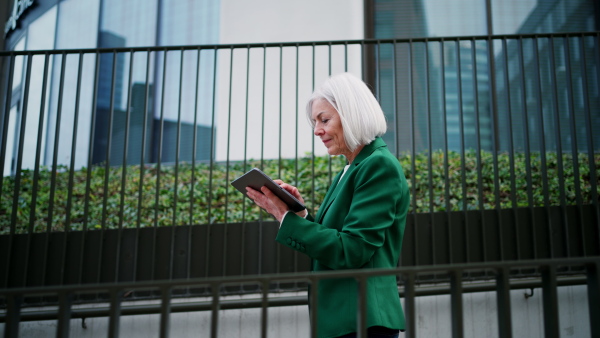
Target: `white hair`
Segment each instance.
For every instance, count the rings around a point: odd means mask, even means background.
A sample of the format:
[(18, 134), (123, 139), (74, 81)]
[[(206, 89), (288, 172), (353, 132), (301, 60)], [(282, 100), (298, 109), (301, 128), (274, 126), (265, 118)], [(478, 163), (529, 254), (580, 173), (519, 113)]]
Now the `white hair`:
[(321, 85), (312, 95), (307, 104), (306, 111), (309, 122), (314, 129), (315, 123), (312, 119), (312, 106), (313, 102), (319, 99), (325, 99), (334, 107), (340, 116), (346, 145), (350, 151), (354, 151), (358, 146), (370, 144), (376, 137), (384, 134), (387, 129), (387, 125), (385, 117), (380, 105), (371, 91), (364, 82), (355, 76), (349, 73), (343, 73), (332, 76)]

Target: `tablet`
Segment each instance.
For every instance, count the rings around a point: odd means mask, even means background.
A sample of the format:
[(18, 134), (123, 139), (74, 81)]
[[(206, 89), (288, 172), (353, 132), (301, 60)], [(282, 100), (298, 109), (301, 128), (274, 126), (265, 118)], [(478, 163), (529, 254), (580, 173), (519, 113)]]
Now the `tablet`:
[(257, 168), (254, 168), (230, 183), (247, 197), (246, 187), (248, 186), (260, 192), (261, 187), (265, 186), (268, 188), (283, 201), (285, 202), (292, 211), (297, 212), (304, 210), (306, 207), (297, 199), (286, 190), (282, 188), (263, 172)]

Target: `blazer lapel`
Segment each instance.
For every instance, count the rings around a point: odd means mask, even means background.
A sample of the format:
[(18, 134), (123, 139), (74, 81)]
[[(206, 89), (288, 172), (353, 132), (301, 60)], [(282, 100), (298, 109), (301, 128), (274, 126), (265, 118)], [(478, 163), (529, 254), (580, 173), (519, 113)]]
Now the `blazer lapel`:
[(372, 154), (374, 150), (378, 148), (386, 145), (384, 141), (378, 136), (374, 141), (364, 147), (361, 151), (357, 156), (354, 161), (349, 167), (344, 175), (340, 181), (343, 170), (337, 175), (332, 185), (329, 189), (316, 215), (316, 219), (317, 223), (321, 223), (324, 216), (327, 210), (333, 202), (337, 196), (339, 192), (340, 188), (345, 182), (350, 175), (351, 171), (360, 164), (360, 162)]
[(317, 213), (315, 219), (319, 224), (324, 214), (324, 212), (330, 204), (330, 201), (333, 201), (332, 196), (337, 187), (339, 183), (340, 177), (342, 175), (343, 171), (342, 169), (335, 177), (332, 183), (332, 184), (328, 190), (320, 207)]

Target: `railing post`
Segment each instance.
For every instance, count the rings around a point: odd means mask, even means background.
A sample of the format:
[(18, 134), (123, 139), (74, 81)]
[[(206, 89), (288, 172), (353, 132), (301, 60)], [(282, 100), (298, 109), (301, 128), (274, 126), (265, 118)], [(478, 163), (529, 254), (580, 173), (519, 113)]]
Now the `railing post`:
[(509, 338), (512, 337), (511, 305), (510, 300), (510, 286), (508, 278), (508, 273), (506, 268), (499, 268), (496, 277), (496, 291), (499, 337)]
[(18, 295), (8, 295), (7, 298), (7, 306), (6, 319), (4, 333), (4, 338), (17, 338), (19, 335), (20, 313), (22, 300), (22, 297)]
[(68, 338), (69, 336), (70, 325), (72, 300), (73, 296), (70, 292), (59, 293), (59, 310), (58, 317), (57, 330), (56, 337), (61, 337)]
[(161, 299), (160, 334), (161, 338), (169, 336), (170, 323), (171, 301), (171, 288), (167, 287), (161, 289)]
[(214, 338), (218, 337), (218, 319), (220, 307), (219, 290), (219, 283), (212, 283), (210, 286), (212, 290), (212, 297), (211, 320), (211, 337)]
[(121, 290), (110, 290), (110, 302), (109, 321), (109, 325), (108, 338), (119, 337), (119, 332), (121, 309)]
[(544, 325), (544, 336), (548, 338), (559, 338), (559, 325), (558, 306), (556, 272), (556, 266), (541, 266), (542, 278), (542, 282)]
[(452, 332), (452, 338), (458, 338), (463, 337), (464, 333), (463, 322), (462, 290), (462, 270), (452, 270), (450, 273), (451, 312)]
[(367, 338), (367, 305), (366, 307), (367, 299), (367, 286), (368, 276), (362, 275), (357, 278), (358, 289), (357, 306), (357, 338)]
[(416, 323), (415, 319), (416, 315), (415, 302), (415, 275), (409, 272), (405, 278), (405, 290), (404, 294), (405, 300), (405, 313), (406, 327), (405, 338), (412, 338), (416, 337)]
[(587, 284), (588, 302), (590, 321), (590, 329), (592, 337), (600, 337), (600, 308), (598, 305), (598, 299), (600, 299), (600, 273), (598, 265), (599, 263), (597, 261), (587, 265)]
[(311, 278), (309, 286), (309, 312), (311, 327), (311, 338), (317, 338), (317, 326), (319, 325), (317, 317), (318, 311), (318, 287), (319, 279), (315, 278)]

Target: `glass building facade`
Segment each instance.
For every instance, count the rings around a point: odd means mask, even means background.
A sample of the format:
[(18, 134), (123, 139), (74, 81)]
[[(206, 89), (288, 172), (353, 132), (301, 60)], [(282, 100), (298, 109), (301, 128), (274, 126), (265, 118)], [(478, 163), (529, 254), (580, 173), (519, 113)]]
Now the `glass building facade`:
[[(26, 153), (40, 153), (38, 161), (35, 156), (24, 157), (20, 168), (45, 165), (73, 163), (76, 168), (107, 162), (111, 165), (214, 159), (215, 146), (214, 99), (219, 89), (216, 85), (217, 50), (115, 53), (111, 49), (122, 48), (219, 44), (220, 3), (215, 1), (130, 0), (18, 0), (9, 7), (23, 8), (18, 24), (5, 33), (5, 50), (13, 51), (99, 48), (99, 53), (34, 55), (30, 60), (24, 55), (15, 57), (13, 68), (4, 62), (2, 77), (8, 79), (8, 69), (14, 69), (8, 92), (12, 93), (6, 128), (6, 157), (4, 175), (15, 171), (14, 158), (26, 86), (28, 112), (23, 130), (26, 135), (44, 134), (39, 139), (24, 137), (21, 149)], [(365, 13), (366, 38), (410, 40), (421, 39), (417, 43), (382, 45), (377, 51), (377, 65), (370, 68), (368, 59), (360, 70), (366, 78), (377, 79), (376, 90), (391, 127), (385, 137), (395, 152), (443, 149), (506, 151), (527, 147), (531, 150), (588, 149), (578, 136), (585, 132), (585, 110), (592, 113), (595, 149), (600, 148), (600, 96), (597, 82), (581, 85), (585, 72), (598, 72), (598, 41), (592, 37), (574, 41), (549, 39), (463, 39), (469, 36), (494, 36), (599, 31), (599, 4), (592, 0), (469, 0), (453, 1), (431, 0), (367, 0)], [(544, 137), (545, 131), (559, 129), (561, 144)], [(76, 149), (54, 145), (76, 143)], [(575, 126), (568, 124), (570, 115), (575, 115)], [(578, 69), (579, 62), (590, 69)], [(241, 81), (234, 80), (234, 90)], [(542, 93), (531, 90), (542, 87)]]
[[(24, 134), (35, 135), (40, 128), (43, 134), (39, 148), (35, 137), (25, 138), (24, 152), (33, 154), (40, 150), (40, 165), (51, 165), (55, 154), (59, 164), (71, 163), (71, 147), (53, 147), (57, 137), (60, 144), (67, 144), (74, 140), (78, 144), (73, 161), (75, 168), (109, 161), (112, 166), (126, 162), (139, 164), (141, 155), (145, 162), (171, 162), (176, 160), (173, 149), (177, 140), (181, 144), (179, 161), (208, 159), (211, 152), (210, 110), (206, 110), (206, 104), (198, 109), (191, 107), (177, 107), (180, 88), (196, 88), (195, 77), (186, 77), (181, 82), (173, 75), (183, 71), (194, 74), (204, 67), (210, 67), (208, 59), (199, 66), (190, 62), (182, 64), (180, 57), (170, 54), (166, 63), (156, 61), (165, 59), (164, 52), (112, 53), (110, 48), (212, 44), (217, 43), (219, 34), (219, 3), (207, 0), (193, 1), (135, 0), (131, 1), (99, 0), (16, 0), (8, 15), (12, 15), (27, 2), (32, 3), (20, 15), (18, 25), (6, 28), (4, 49), (14, 51), (100, 48), (102, 52), (95, 54), (85, 53), (79, 61), (77, 55), (69, 54), (44, 56), (39, 54), (32, 58), (28, 84), (27, 106), (42, 109), (28, 109)], [(20, 124), (23, 107), (24, 81), (28, 62), (26, 56), (16, 56), (13, 74), (11, 106), (7, 139), (7, 159), (4, 170), (5, 176), (14, 170), (14, 141), (20, 131), (10, 128)], [(212, 80), (208, 74), (202, 77), (199, 92), (203, 97), (212, 97)], [(35, 156), (24, 156), (21, 168), (34, 168)], [(10, 66), (5, 61), (2, 76), (8, 79)], [(193, 143), (193, 134), (197, 134), (195, 147)], [(166, 94), (158, 96), (165, 86)], [(179, 128), (179, 141), (174, 137)], [(81, 89), (76, 92), (77, 82)]]
[[(400, 48), (394, 51), (381, 49), (379, 57), (383, 60), (380, 72), (381, 90), (389, 92), (393, 87), (393, 79), (413, 76), (412, 89), (402, 90), (403, 83), (398, 83), (399, 102), (413, 102), (411, 106), (393, 107), (390, 101), (382, 103), (390, 121), (401, 126), (397, 136), (388, 134), (388, 144), (398, 144), (400, 151), (438, 149), (445, 147), (451, 150), (477, 149), (503, 151), (522, 150), (527, 146), (531, 151), (573, 149), (587, 150), (585, 118), (586, 110), (591, 112), (594, 150), (600, 146), (600, 97), (596, 81), (585, 81), (584, 72), (598, 72), (598, 42), (593, 36), (582, 40), (534, 39), (535, 34), (594, 32), (600, 30), (600, 4), (592, 0), (472, 0), (450, 1), (443, 0), (413, 1), (372, 0), (373, 39), (419, 39), (424, 42), (411, 43), (411, 48)], [(464, 40), (464, 37), (499, 36), (504, 35), (531, 36), (531, 39), (507, 39), (504, 44), (499, 40)], [(543, 135), (558, 130), (562, 136), (560, 145)], [(396, 67), (395, 78), (392, 57), (396, 64), (410, 64), (410, 74)], [(569, 114), (575, 114), (575, 127), (569, 124)], [(415, 133), (414, 142), (410, 129), (412, 125)], [(589, 69), (578, 69), (584, 63)], [(461, 36), (461, 41), (453, 39)], [(388, 92), (384, 97), (392, 97)]]

